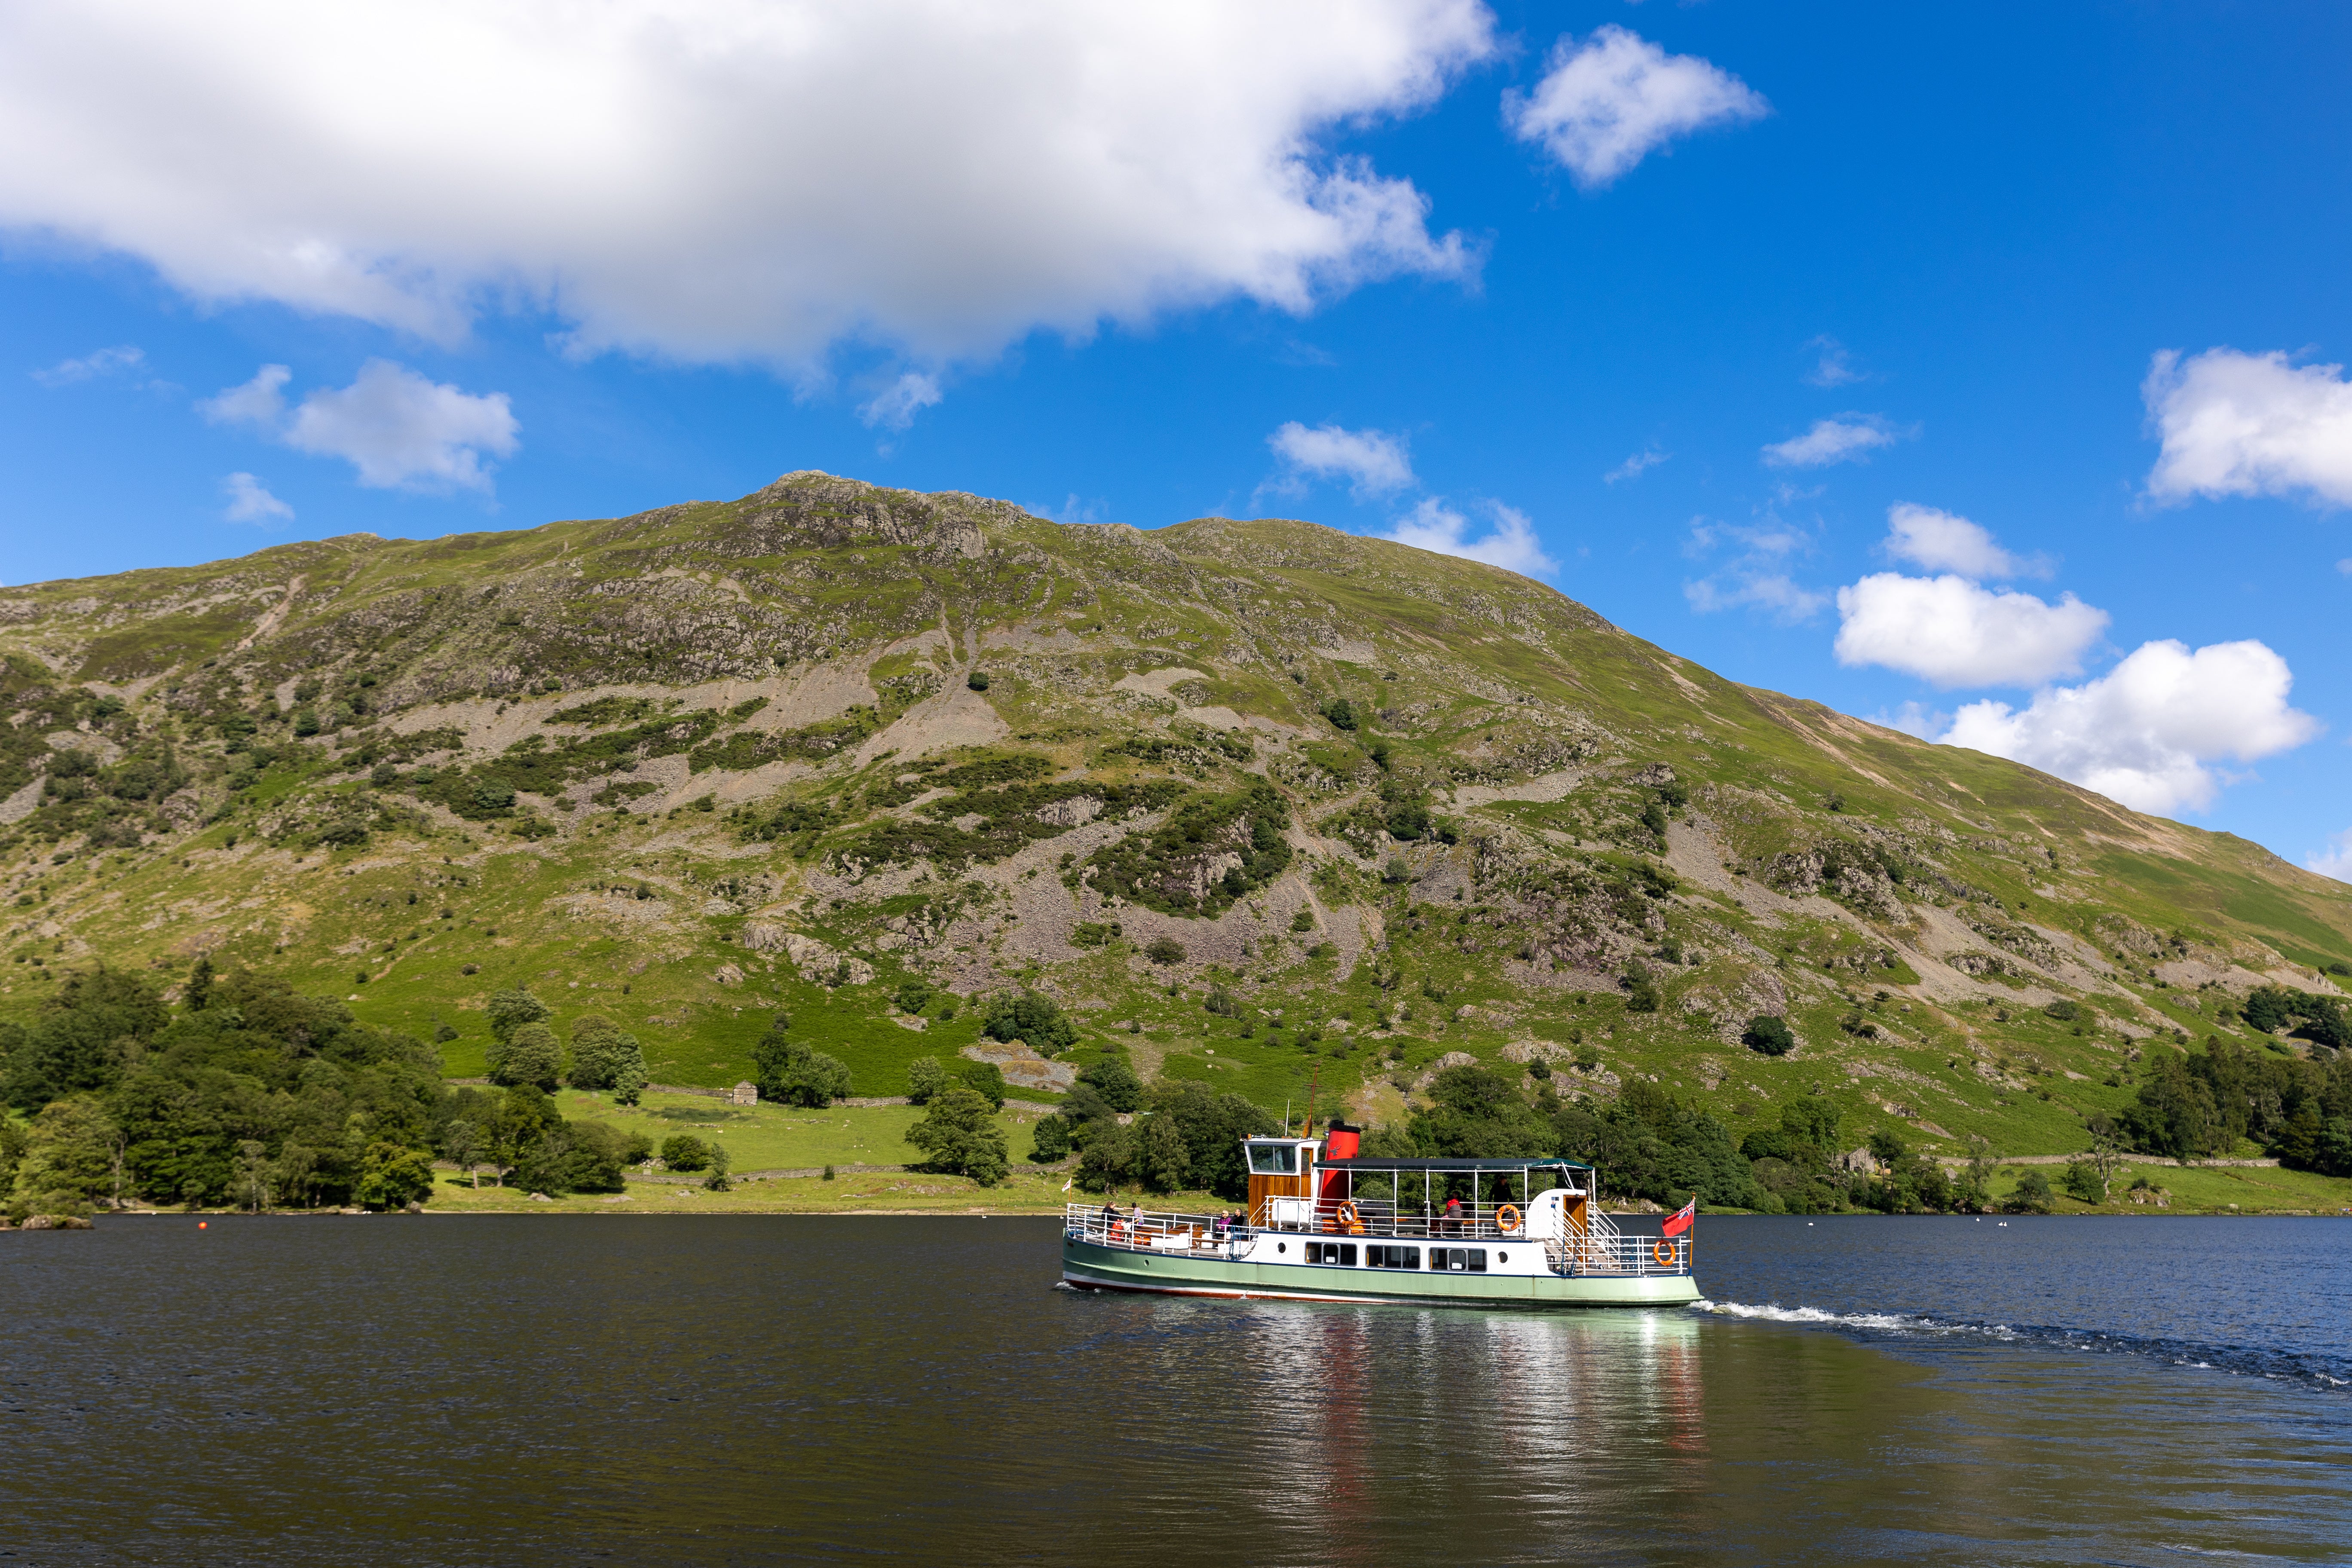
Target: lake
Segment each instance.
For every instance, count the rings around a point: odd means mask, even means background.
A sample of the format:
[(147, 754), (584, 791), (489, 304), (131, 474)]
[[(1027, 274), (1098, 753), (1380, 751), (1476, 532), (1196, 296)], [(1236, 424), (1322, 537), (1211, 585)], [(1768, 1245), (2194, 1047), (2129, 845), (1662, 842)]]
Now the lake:
[(103, 1217), (97, 1231), (0, 1237), (0, 1563), (709, 1563), (905, 1558), (922, 1562), (1421, 1563), (2167, 1563), (2352, 1560), (2352, 1222), (2326, 1219), (1715, 1218), (1698, 1223), (1701, 1310), (1550, 1315), (1093, 1296), (1057, 1288), (1057, 1221), (1010, 1218), (557, 1216), (251, 1218)]

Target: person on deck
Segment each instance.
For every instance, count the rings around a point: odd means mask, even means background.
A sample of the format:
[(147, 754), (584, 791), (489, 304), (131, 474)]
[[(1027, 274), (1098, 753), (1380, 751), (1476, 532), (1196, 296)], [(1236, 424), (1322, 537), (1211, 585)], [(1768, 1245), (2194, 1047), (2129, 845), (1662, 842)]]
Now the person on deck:
[(1444, 1234), (1457, 1237), (1462, 1234), (1463, 1205), (1458, 1196), (1450, 1196), (1445, 1206)]

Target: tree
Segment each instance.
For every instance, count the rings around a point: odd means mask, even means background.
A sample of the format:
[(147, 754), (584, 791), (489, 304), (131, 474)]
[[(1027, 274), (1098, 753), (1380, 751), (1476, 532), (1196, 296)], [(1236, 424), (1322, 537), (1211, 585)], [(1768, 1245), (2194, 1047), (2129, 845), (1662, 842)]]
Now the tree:
[(1142, 1101), (1142, 1086), (1132, 1068), (1123, 1059), (1106, 1058), (1089, 1065), (1079, 1073), (1077, 1082), (1093, 1088), (1114, 1112), (1129, 1113), (1139, 1109)]
[(1797, 1044), (1796, 1037), (1782, 1016), (1760, 1013), (1751, 1019), (1742, 1036), (1743, 1043), (1764, 1055), (1776, 1058), (1787, 1055)]
[(533, 1022), (520, 1026), (509, 1039), (503, 1058), (491, 1074), (494, 1082), (509, 1086), (527, 1083), (551, 1092), (560, 1079), (562, 1051), (554, 1032), (542, 1023)]
[(1186, 948), (1171, 937), (1162, 936), (1153, 940), (1144, 950), (1146, 957), (1154, 963), (1164, 966), (1183, 963), (1187, 956)]
[(893, 995), (893, 1003), (901, 1012), (911, 1015), (919, 1015), (926, 1009), (936, 992), (928, 980), (917, 976), (908, 978), (898, 986)]
[(239, 1142), (238, 1194), (242, 1201), (257, 1215), (269, 1205), (274, 1172), (265, 1143), (258, 1140), (247, 1139)]
[(1143, 1122), (1139, 1158), (1143, 1181), (1156, 1192), (1172, 1192), (1184, 1186), (1191, 1174), (1190, 1151), (1181, 1129), (1171, 1120), (1155, 1116)]
[(680, 1133), (665, 1138), (660, 1147), (660, 1156), (666, 1167), (674, 1171), (689, 1173), (704, 1169), (709, 1161), (709, 1146), (695, 1135)]
[(2083, 1158), (2070, 1162), (2064, 1172), (2063, 1184), (2069, 1194), (2087, 1205), (2100, 1205), (2106, 1202), (2108, 1194), (2108, 1181), (2093, 1160)]
[(1035, 1163), (1052, 1163), (1066, 1157), (1071, 1146), (1069, 1123), (1057, 1114), (1050, 1114), (1039, 1119), (1033, 1128), (1033, 1147), (1030, 1158)]
[(87, 1214), (93, 1203), (119, 1192), (123, 1153), (122, 1131), (95, 1096), (82, 1095), (51, 1102), (31, 1121), (16, 1167), (15, 1193), (8, 1205), (11, 1216), (21, 1219), (26, 1214)]
[(374, 1210), (399, 1208), (430, 1197), (433, 1177), (428, 1155), (387, 1141), (376, 1141), (368, 1145), (355, 1193), (359, 1204)]
[(913, 1105), (923, 1106), (947, 1088), (950, 1080), (947, 1070), (937, 1057), (925, 1056), (915, 1058), (908, 1067), (909, 1100)]
[(551, 1016), (549, 1009), (524, 988), (506, 988), (493, 992), (485, 1003), (484, 1011), (493, 1037), (501, 1041), (510, 1040), (517, 1029), (528, 1024), (543, 1022)]
[(635, 1038), (602, 1016), (593, 1015), (581, 1018), (572, 1026), (571, 1059), (568, 1079), (573, 1087), (587, 1089), (610, 1089), (614, 1085), (623, 1068), (632, 1058), (642, 1065), (642, 1049)]
[(908, 1131), (907, 1142), (924, 1152), (930, 1170), (969, 1176), (982, 1186), (990, 1186), (1003, 1179), (1010, 1165), (1005, 1135), (995, 1124), (993, 1110), (983, 1097), (963, 1084), (955, 1084), (930, 1100), (925, 1118)]
[(1093, 1193), (1112, 1190), (1124, 1182), (1134, 1180), (1140, 1150), (1134, 1128), (1111, 1121), (1097, 1122), (1083, 1148), (1075, 1178), (1077, 1186)]
[(1150, 1091), (1151, 1122), (1177, 1131), (1186, 1145), (1189, 1184), (1235, 1202), (1246, 1197), (1247, 1177), (1241, 1141), (1250, 1136), (1273, 1135), (1279, 1131), (1276, 1118), (1242, 1096), (1229, 1092), (1219, 1095), (1197, 1080), (1163, 1080)]
[(1006, 1083), (1001, 1069), (995, 1063), (982, 1061), (964, 1061), (958, 1064), (957, 1073), (965, 1085), (989, 1101), (992, 1110), (1001, 1110), (1007, 1096)]
[(2044, 1214), (2049, 1212), (2053, 1199), (2053, 1192), (2046, 1176), (2038, 1169), (2029, 1169), (2018, 1181), (2006, 1205), (2010, 1212)]
[(444, 1154), (471, 1176), (473, 1185), (478, 1191), (479, 1184), (477, 1161), (479, 1153), (480, 1131), (475, 1123), (462, 1120), (452, 1122), (443, 1135), (442, 1145)]
[(1076, 1043), (1076, 1026), (1054, 999), (1033, 992), (1001, 994), (992, 1000), (982, 1031), (987, 1037), (1006, 1042), (1021, 1040), (1040, 1056), (1051, 1058)]
[(1336, 728), (1343, 731), (1354, 731), (1359, 726), (1359, 719), (1349, 701), (1344, 696), (1330, 700), (1322, 705), (1318, 711)]
[(772, 1026), (754, 1047), (755, 1080), (762, 1099), (783, 1104), (821, 1108), (850, 1095), (852, 1079), (845, 1063), (789, 1037), (781, 1023)]
[(1654, 982), (1646, 973), (1634, 970), (1627, 973), (1622, 980), (1627, 993), (1625, 1008), (1628, 1013), (1655, 1013), (1660, 1006), (1660, 996)]
[(102, 967), (67, 974), (29, 1026), (0, 1023), (0, 1096), (21, 1111), (36, 1112), (54, 1100), (79, 1093), (110, 1089), (121, 1078), (128, 1056), (143, 1047), (173, 1021), (155, 981), (146, 974)]
[(703, 1184), (707, 1190), (724, 1193), (732, 1189), (730, 1175), (730, 1157), (723, 1146), (714, 1142), (709, 1147), (709, 1169)]
[(631, 1051), (615, 1071), (612, 1090), (615, 1103), (629, 1106), (636, 1106), (649, 1079), (641, 1050), (632, 1037), (630, 1042)]
[(205, 1007), (215, 979), (215, 970), (208, 954), (201, 954), (192, 968), (183, 994), (184, 1006), (190, 1011), (202, 1011)]

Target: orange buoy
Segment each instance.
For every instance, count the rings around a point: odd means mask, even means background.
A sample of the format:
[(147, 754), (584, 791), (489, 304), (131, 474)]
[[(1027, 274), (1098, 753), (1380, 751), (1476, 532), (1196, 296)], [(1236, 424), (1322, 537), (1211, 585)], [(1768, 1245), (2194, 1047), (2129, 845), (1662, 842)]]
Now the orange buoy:
[(199, 1229), (205, 1229), (208, 1227), (208, 1221), (199, 1221)]

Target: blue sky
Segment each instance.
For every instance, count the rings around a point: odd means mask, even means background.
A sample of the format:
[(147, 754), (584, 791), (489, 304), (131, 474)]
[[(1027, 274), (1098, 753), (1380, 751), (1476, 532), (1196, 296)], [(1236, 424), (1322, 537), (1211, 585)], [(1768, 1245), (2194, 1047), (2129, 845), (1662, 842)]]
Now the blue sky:
[(419, 5), (152, 7), (126, 33), (60, 7), (0, 19), (0, 580), (16, 583), (229, 556), (280, 541), (365, 530), (412, 538), (739, 495), (793, 468), (1009, 497), (1055, 517), (1157, 527), (1201, 515), (1285, 515), (1486, 554), (1728, 676), (2032, 762), (2126, 800), (2352, 876), (2351, 731), (2352, 328), (2346, 289), (2352, 17), (2314, 5), (1476, 6), (1463, 0), (1374, 0), (1351, 7), (705, 4), (568, 12)]

